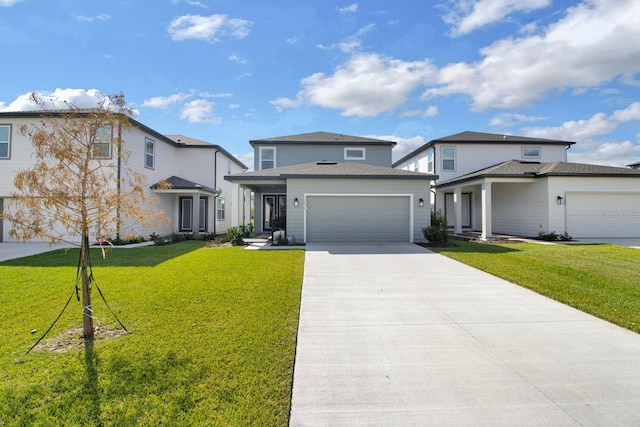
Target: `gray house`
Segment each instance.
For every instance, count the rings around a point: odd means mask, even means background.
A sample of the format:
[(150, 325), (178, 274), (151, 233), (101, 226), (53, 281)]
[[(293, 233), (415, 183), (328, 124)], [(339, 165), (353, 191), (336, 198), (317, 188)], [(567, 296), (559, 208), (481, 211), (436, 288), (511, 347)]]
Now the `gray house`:
[(391, 168), (391, 151), (396, 142), (324, 132), (310, 133), (249, 141), (254, 148), (255, 164), (253, 172), (225, 176), (226, 180), (235, 183), (254, 192), (254, 212), (256, 232), (268, 232), (283, 228), (287, 235), (301, 242), (338, 241), (423, 241), (421, 229), (430, 224), (429, 197), (429, 184), (436, 176), (428, 174)]

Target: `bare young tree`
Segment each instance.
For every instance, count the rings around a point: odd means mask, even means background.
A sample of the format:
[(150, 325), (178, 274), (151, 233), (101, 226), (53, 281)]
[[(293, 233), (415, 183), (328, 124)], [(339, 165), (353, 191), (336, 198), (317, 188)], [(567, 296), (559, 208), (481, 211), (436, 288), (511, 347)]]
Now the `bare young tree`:
[(65, 110), (48, 111), (46, 101), (34, 93), (30, 98), (43, 109), (39, 122), (21, 126), (19, 132), (30, 139), (34, 149), (32, 166), (17, 172), (14, 183), (16, 190), (11, 194), (10, 207), (3, 216), (11, 223), (10, 236), (19, 240), (48, 239), (51, 243), (63, 241), (80, 246), (79, 268), (82, 282), (83, 338), (91, 341), (94, 336), (91, 296), (91, 286), (88, 268), (90, 243), (118, 236), (124, 222), (138, 221), (142, 224), (163, 221), (163, 212), (150, 210), (153, 201), (148, 196), (145, 175), (131, 171), (127, 164), (130, 152), (125, 149), (122, 137), (124, 132), (132, 126), (128, 118), (131, 113), (122, 94), (102, 97), (95, 108), (85, 109), (68, 104)]

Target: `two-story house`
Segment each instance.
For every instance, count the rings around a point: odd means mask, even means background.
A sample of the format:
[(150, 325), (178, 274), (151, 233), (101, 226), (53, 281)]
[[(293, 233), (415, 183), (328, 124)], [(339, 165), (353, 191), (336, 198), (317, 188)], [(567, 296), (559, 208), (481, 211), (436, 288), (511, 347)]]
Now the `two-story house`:
[[(121, 130), (124, 150), (129, 151), (128, 168), (145, 176), (149, 187), (149, 196), (158, 201), (151, 209), (162, 210), (169, 224), (159, 224), (143, 227), (135, 220), (126, 220), (119, 235), (147, 236), (151, 233), (165, 234), (172, 231), (193, 233), (214, 232), (225, 232), (229, 226), (242, 225), (249, 217), (249, 208), (242, 190), (238, 186), (223, 180), (224, 175), (242, 172), (247, 169), (245, 165), (220, 146), (179, 135), (165, 136), (133, 119), (127, 118), (132, 126)], [(16, 171), (32, 166), (32, 142), (18, 131), (22, 125), (31, 125), (41, 120), (42, 112), (0, 112), (0, 213), (10, 208), (10, 200)], [(112, 161), (115, 168), (121, 168), (117, 154), (108, 149), (100, 154), (100, 161), (105, 162)], [(0, 219), (0, 242), (9, 240), (10, 224)], [(166, 180), (173, 188), (160, 190), (154, 184)]]
[(456, 234), (460, 234), (465, 229), (479, 231), (483, 239), (491, 238), (494, 233), (537, 237), (539, 233), (566, 232), (573, 237), (640, 237), (640, 173), (634, 169), (572, 163), (567, 163), (567, 151), (575, 142), (475, 132), (462, 132), (457, 134), (430, 141), (394, 163), (393, 168), (438, 174), (438, 179), (432, 183), (432, 209), (442, 209)]
[(437, 178), (433, 175), (391, 168), (391, 151), (396, 142), (325, 132), (315, 132), (249, 141), (255, 152), (255, 171), (227, 176), (226, 179), (254, 192), (254, 211), (256, 232), (269, 232), (277, 228), (285, 228), (287, 236), (294, 237), (299, 242), (344, 241), (412, 241), (423, 240), (421, 229), (431, 224), (428, 206), (430, 181)]

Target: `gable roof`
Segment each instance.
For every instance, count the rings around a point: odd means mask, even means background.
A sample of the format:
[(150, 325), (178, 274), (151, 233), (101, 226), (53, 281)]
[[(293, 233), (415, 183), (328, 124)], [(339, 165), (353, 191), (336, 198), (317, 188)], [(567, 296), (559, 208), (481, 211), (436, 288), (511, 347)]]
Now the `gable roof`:
[(209, 143), (209, 142), (193, 138), (184, 135), (178, 134), (173, 135), (164, 135), (171, 140), (180, 147), (189, 148), (210, 148), (215, 149), (223, 153), (227, 157), (243, 169), (248, 169), (248, 167), (234, 156), (222, 147), (216, 144)]
[(434, 146), (439, 143), (474, 144), (524, 144), (547, 145), (562, 145), (568, 147), (576, 143), (573, 141), (568, 141), (528, 137), (502, 134), (497, 134), (469, 131), (464, 131), (456, 134), (432, 140), (403, 157), (399, 160), (393, 163), (393, 167), (395, 167), (403, 162), (429, 148)]
[(640, 170), (625, 168), (576, 163), (562, 162), (545, 163), (512, 160), (500, 163), (438, 184), (437, 187), (444, 186), (453, 183), (457, 183), (471, 180), (479, 178), (496, 177), (508, 177), (535, 178), (551, 176), (569, 176), (592, 177), (623, 177), (640, 178)]
[(395, 146), (397, 142), (370, 138), (362, 137), (320, 131), (316, 132), (306, 133), (301, 134), (260, 139), (248, 141), (253, 146), (256, 144), (274, 143), (283, 144), (357, 144), (378, 145), (388, 145)]
[(339, 178), (382, 179), (423, 179), (428, 181), (437, 179), (437, 176), (424, 173), (389, 168), (360, 163), (344, 163), (320, 161), (286, 166), (225, 176), (225, 179), (232, 182), (247, 181), (251, 180), (255, 181), (264, 180), (295, 178)]

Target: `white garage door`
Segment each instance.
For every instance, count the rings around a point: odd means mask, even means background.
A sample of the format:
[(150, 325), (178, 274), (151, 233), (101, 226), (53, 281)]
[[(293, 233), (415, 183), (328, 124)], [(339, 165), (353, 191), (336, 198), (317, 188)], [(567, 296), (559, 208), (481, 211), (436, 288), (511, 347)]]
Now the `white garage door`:
[(619, 193), (567, 193), (566, 198), (566, 211), (567, 231), (572, 237), (597, 238), (617, 237), (621, 238), (630, 237), (640, 237), (640, 193), (623, 194)]
[(405, 196), (308, 196), (307, 200), (306, 213), (306, 238), (308, 242), (372, 241), (409, 241), (410, 229), (409, 197)]

